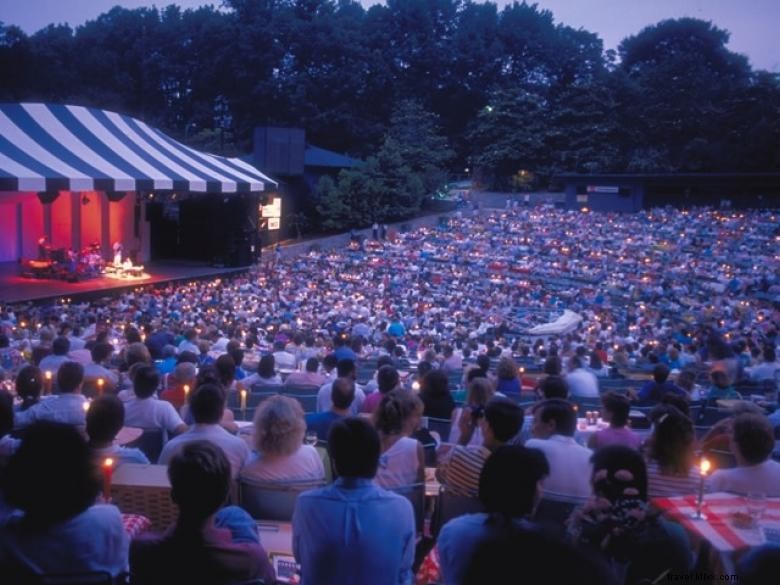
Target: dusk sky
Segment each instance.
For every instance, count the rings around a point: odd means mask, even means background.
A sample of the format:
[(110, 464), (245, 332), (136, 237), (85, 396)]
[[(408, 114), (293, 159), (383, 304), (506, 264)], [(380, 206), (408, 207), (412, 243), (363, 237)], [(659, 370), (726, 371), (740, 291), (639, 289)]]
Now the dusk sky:
[[(716, 26), (727, 29), (731, 34), (730, 49), (748, 56), (753, 67), (780, 72), (780, 35), (776, 29), (780, 19), (780, 0), (538, 0), (538, 6), (553, 11), (556, 21), (577, 28), (581, 27), (598, 34), (603, 40), (606, 48), (615, 48), (624, 37), (636, 33), (644, 27), (666, 18), (689, 16), (712, 21)], [(94, 18), (118, 4), (128, 8), (143, 6), (165, 6), (172, 3), (188, 8), (209, 4), (219, 5), (220, 1), (187, 0), (152, 2), (145, 0), (0, 0), (0, 21), (20, 26), (28, 35), (51, 23), (67, 23), (74, 27)], [(376, 3), (371, 0), (361, 0), (367, 6)], [(507, 4), (507, 0), (498, 0), (499, 5)]]

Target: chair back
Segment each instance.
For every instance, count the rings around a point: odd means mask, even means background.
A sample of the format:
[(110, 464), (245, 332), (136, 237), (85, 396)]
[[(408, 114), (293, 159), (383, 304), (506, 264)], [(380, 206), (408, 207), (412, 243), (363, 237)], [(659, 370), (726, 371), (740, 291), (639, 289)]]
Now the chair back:
[(323, 486), (325, 482), (312, 482), (260, 483), (241, 478), (239, 482), (239, 503), (254, 519), (259, 520), (291, 522), (297, 497), (303, 492)]
[(708, 451), (706, 455), (711, 460), (714, 469), (728, 469), (737, 467), (737, 462), (734, 454), (729, 451), (719, 450), (712, 449)]
[(449, 439), (451, 426), (451, 420), (431, 417), (425, 417), (427, 421), (427, 429), (432, 432), (436, 432), (439, 436), (441, 441), (445, 442)]
[(423, 532), (425, 509), (425, 483), (416, 483), (389, 489), (388, 490), (403, 496), (409, 500), (413, 507), (414, 512), (416, 529), (417, 533)]
[(140, 437), (126, 445), (128, 447), (138, 448), (146, 455), (150, 463), (155, 464), (157, 463), (167, 437), (165, 431), (159, 428), (153, 429), (144, 429)]
[(585, 503), (586, 498), (569, 497), (550, 494), (545, 494), (540, 501), (534, 514), (534, 520), (539, 523), (562, 536), (566, 531), (566, 521), (577, 507)]
[(481, 501), (477, 497), (458, 495), (453, 493), (445, 487), (442, 487), (437, 503), (432, 530), (435, 537), (444, 525), (451, 519), (468, 514), (472, 514), (484, 512), (484, 507)]
[(320, 386), (313, 384), (290, 384), (282, 387), (278, 392), (282, 394), (295, 396), (300, 395), (310, 395), (318, 393)]
[(733, 415), (730, 410), (707, 406), (701, 408), (694, 420), (695, 424), (701, 426), (711, 426), (723, 419)]

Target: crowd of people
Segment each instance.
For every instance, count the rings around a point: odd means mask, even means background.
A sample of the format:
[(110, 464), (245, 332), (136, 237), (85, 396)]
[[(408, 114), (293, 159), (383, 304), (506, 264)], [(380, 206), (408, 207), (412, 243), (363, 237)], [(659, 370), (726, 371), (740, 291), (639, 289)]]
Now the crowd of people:
[[(695, 560), (684, 530), (652, 510), (652, 497), (695, 494), (701, 452), (731, 452), (733, 466), (716, 470), (707, 482), (713, 491), (757, 492), (780, 498), (780, 464), (772, 458), (780, 415), (777, 406), (780, 275), (780, 220), (772, 211), (654, 210), (628, 215), (564, 211), (545, 206), (452, 216), (437, 227), (387, 233), (387, 240), (353, 238), (346, 250), (310, 251), (231, 278), (142, 287), (89, 302), (4, 306), (0, 314), (0, 567), (21, 580), (34, 574), (102, 570), (115, 577), (130, 572), (138, 583), (170, 583), (184, 564), (190, 580), (219, 583), (276, 579), (250, 516), (234, 503), (234, 482), (311, 484), (298, 500), (292, 521), (293, 548), (304, 583), (480, 583), (512, 572), (517, 551), (569, 562), (543, 569), (563, 579), (592, 575), (593, 582), (637, 583), (668, 571), (687, 572)], [(165, 533), (128, 539), (116, 508), (101, 500), (93, 464), (110, 456), (120, 463), (166, 464), (180, 519)], [(433, 467), (446, 493), (467, 500), (471, 512), (432, 530), (421, 525), (409, 500), (393, 491), (425, 481), (425, 467)], [(603, 412), (604, 427), (579, 441), (577, 408), (586, 400)], [(164, 442), (153, 454), (122, 435), (132, 428), (159, 430)], [(74, 477), (57, 499), (41, 493), (62, 474)], [(572, 506), (551, 528), (545, 507), (563, 500)], [(633, 408), (644, 408), (649, 428), (642, 434), (631, 426)], [(701, 417), (718, 406), (730, 409), (716, 425)], [(240, 419), (251, 420), (248, 438), (238, 434)], [(100, 544), (84, 544), (99, 524)], [(605, 546), (605, 538), (616, 525), (626, 527)], [(759, 563), (748, 556), (746, 575)], [(635, 388), (619, 381), (642, 379)], [(541, 566), (528, 571), (541, 578)]]

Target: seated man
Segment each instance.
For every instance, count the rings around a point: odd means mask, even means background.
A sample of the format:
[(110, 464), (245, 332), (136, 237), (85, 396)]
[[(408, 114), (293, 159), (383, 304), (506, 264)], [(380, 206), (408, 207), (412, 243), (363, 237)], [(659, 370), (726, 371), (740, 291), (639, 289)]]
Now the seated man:
[(149, 460), (143, 452), (136, 448), (129, 448), (118, 445), (116, 438), (124, 424), (125, 412), (122, 402), (115, 395), (104, 395), (93, 400), (86, 415), (86, 431), (89, 438), (89, 445), (93, 455), (99, 462), (108, 457), (114, 458), (116, 464), (127, 463), (150, 464)]
[(161, 429), (170, 436), (176, 435), (185, 431), (187, 427), (170, 402), (163, 400), (158, 400), (155, 395), (160, 379), (155, 367), (150, 365), (141, 365), (135, 370), (133, 381), (134, 396), (127, 400), (124, 405), (126, 425), (146, 429)]
[(230, 464), (221, 449), (209, 442), (198, 440), (185, 445), (171, 458), (168, 468), (172, 499), (179, 509), (177, 521), (163, 535), (144, 535), (132, 541), (130, 551), (130, 567), (133, 584), (146, 585), (180, 583), (228, 584), (256, 579), (264, 579), (266, 583), (275, 583), (275, 576), (266, 552), (257, 540), (234, 541), (229, 530), (218, 528), (214, 516), (226, 500), (230, 491), (231, 475)]
[(657, 364), (653, 370), (653, 381), (646, 382), (639, 391), (638, 400), (644, 403), (654, 403), (661, 402), (667, 393), (671, 393), (683, 397), (687, 397), (687, 393), (672, 382), (668, 380), (670, 370), (668, 366), (664, 364)]
[(316, 357), (311, 357), (306, 360), (304, 372), (292, 372), (285, 381), (285, 386), (302, 385), (311, 385), (322, 386), (325, 382), (325, 378), (322, 374), (318, 373), (319, 366), (319, 362)]
[[(523, 424), (523, 409), (511, 400), (499, 397), (495, 397), (488, 402), (482, 415), (461, 417), (459, 421), (460, 431), (459, 444), (446, 454), (437, 469), (436, 476), (449, 492), (458, 495), (476, 497), (479, 489), (479, 477), (485, 462), (493, 451), (505, 444), (518, 434)], [(469, 442), (478, 424), (483, 437), (483, 444), (469, 446)]]
[(62, 364), (72, 360), (68, 355), (70, 348), (70, 342), (67, 337), (59, 336), (52, 341), (52, 354), (45, 357), (40, 361), (39, 366), (42, 372), (50, 371), (55, 377)]
[(408, 499), (378, 487), (372, 481), (377, 471), (380, 452), (380, 438), (369, 422), (359, 418), (349, 418), (333, 424), (329, 437), (329, 451), (339, 476), (333, 485), (305, 492), (298, 497), (293, 518), (293, 549), (295, 557), (302, 567), (302, 581), (308, 585), (336, 585), (353, 584), (394, 585), (411, 583), (411, 571), (415, 548), (415, 520), (412, 506)]
[(336, 421), (350, 416), (350, 407), (354, 399), (355, 393), (355, 387), (354, 383), (351, 379), (343, 378), (338, 378), (333, 382), (331, 395), (332, 401), (332, 406), (330, 410), (326, 412), (310, 413), (305, 415), (307, 429), (307, 433), (311, 432), (315, 432), (319, 440), (326, 441), (332, 424)]
[(747, 413), (736, 416), (732, 424), (731, 450), (739, 464), (736, 468), (716, 470), (709, 479), (710, 491), (725, 491), (746, 494), (750, 492), (764, 494), (770, 497), (780, 497), (780, 464), (770, 458), (775, 445), (773, 430), (765, 415)]
[(534, 405), (534, 421), (532, 429), (533, 438), (526, 441), (525, 447), (540, 449), (547, 458), (550, 468), (550, 473), (543, 483), (544, 495), (581, 498), (590, 496), (592, 491), (590, 480), (592, 470), (591, 461), (592, 451), (576, 443), (573, 437), (576, 430), (577, 418), (573, 405), (565, 400), (557, 399), (550, 399)]
[(84, 365), (84, 375), (86, 379), (96, 380), (102, 378), (110, 388), (116, 388), (119, 382), (119, 378), (117, 373), (105, 367), (104, 363), (110, 358), (113, 352), (113, 346), (105, 342), (98, 342), (93, 345), (90, 351), (91, 359), (91, 363)]
[(519, 446), (502, 446), (495, 450), (487, 460), (481, 472), (479, 482), (479, 498), (487, 513), (469, 514), (452, 519), (442, 528), (437, 541), (443, 583), (461, 583), (470, 559), (480, 543), (500, 532), (499, 523), (492, 516), (511, 519), (518, 530), (538, 530), (526, 518), (532, 514), (539, 496), (540, 483), (549, 472), (549, 467), (544, 456), (540, 451)]
[(62, 364), (57, 373), (57, 383), (60, 393), (56, 395), (43, 399), (27, 410), (17, 413), (15, 424), (17, 428), (23, 428), (37, 421), (49, 421), (81, 426), (85, 425), (85, 412), (84, 407), (85, 399), (81, 393), (81, 389), (83, 382), (83, 365), (69, 361)]
[(599, 397), (598, 381), (596, 376), (590, 371), (584, 368), (582, 360), (579, 356), (573, 356), (570, 360), (569, 365), (570, 371), (565, 377), (569, 390), (571, 396), (596, 398)]
[(188, 430), (166, 443), (160, 455), (158, 464), (167, 464), (176, 453), (187, 443), (198, 440), (206, 440), (218, 445), (225, 453), (230, 463), (233, 479), (237, 478), (250, 453), (247, 443), (242, 439), (230, 433), (220, 425), (223, 415), (225, 403), (225, 392), (218, 384), (207, 383), (198, 387), (194, 392), (189, 404), (194, 423)]
[[(319, 389), (317, 397), (317, 412), (328, 412), (332, 406), (331, 401), (332, 382), (328, 382)], [(356, 380), (356, 369), (355, 362), (350, 359), (339, 359), (336, 368), (338, 378), (348, 378), (354, 381)], [(366, 398), (363, 390), (359, 384), (355, 383), (355, 398), (350, 408), (350, 415), (357, 415), (361, 410), (363, 402)]]

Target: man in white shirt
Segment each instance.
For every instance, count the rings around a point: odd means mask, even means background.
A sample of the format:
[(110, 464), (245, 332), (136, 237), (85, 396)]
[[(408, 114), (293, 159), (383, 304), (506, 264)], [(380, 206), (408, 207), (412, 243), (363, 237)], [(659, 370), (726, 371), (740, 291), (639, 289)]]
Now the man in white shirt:
[(199, 349), (197, 343), (197, 330), (193, 328), (189, 328), (184, 333), (184, 339), (179, 343), (178, 348), (178, 353), (181, 353), (187, 351), (194, 353), (197, 356), (199, 353)]
[[(332, 381), (323, 385), (318, 392), (317, 401), (317, 412), (326, 412), (331, 410), (332, 406)], [(348, 359), (343, 359), (338, 361), (336, 368), (338, 378), (346, 378), (356, 381), (356, 372), (355, 361)], [(363, 388), (355, 382), (355, 397), (350, 408), (350, 414), (354, 416), (361, 412), (362, 406), (365, 399), (365, 394)]]
[(297, 366), (297, 359), (295, 355), (285, 350), (285, 344), (281, 341), (276, 341), (274, 344), (274, 349), (273, 354), (276, 367), (280, 369), (289, 370), (294, 370)]
[(167, 465), (175, 454), (187, 443), (199, 440), (206, 440), (220, 447), (228, 458), (231, 466), (231, 475), (233, 479), (237, 479), (241, 469), (250, 455), (249, 447), (244, 440), (230, 433), (220, 426), (225, 404), (225, 394), (222, 388), (215, 384), (204, 384), (196, 389), (190, 401), (190, 407), (195, 424), (185, 432), (168, 442), (163, 449), (157, 463)]
[(533, 438), (526, 441), (525, 447), (540, 449), (547, 458), (551, 472), (542, 485), (545, 496), (556, 496), (582, 498), (590, 496), (592, 490), (590, 481), (592, 472), (591, 450), (576, 443), (573, 437), (576, 430), (577, 418), (573, 405), (566, 400), (558, 399), (549, 399), (537, 404), (534, 408), (534, 420), (532, 430)]
[(570, 373), (565, 376), (571, 397), (584, 397), (599, 398), (599, 391), (597, 377), (590, 371), (584, 368), (580, 356), (573, 356), (570, 361)]
[(68, 355), (70, 348), (70, 341), (65, 337), (61, 336), (54, 339), (52, 343), (52, 354), (48, 355), (41, 360), (39, 366), (42, 372), (52, 372), (52, 376), (56, 378), (57, 373), (61, 365), (72, 360)]
[(736, 468), (717, 470), (713, 473), (709, 481), (710, 491), (725, 491), (743, 494), (752, 493), (762, 493), (769, 497), (780, 497), (780, 464), (770, 458), (775, 445), (774, 432), (768, 420), (763, 414), (744, 413), (735, 417), (732, 426), (731, 450), (739, 464)]
[(755, 382), (770, 381), (774, 382), (778, 371), (780, 371), (780, 365), (776, 361), (776, 356), (775, 349), (770, 346), (766, 346), (763, 352), (763, 362), (760, 364), (747, 369), (751, 380)]
[(138, 427), (144, 429), (161, 429), (170, 437), (186, 431), (187, 427), (171, 403), (164, 400), (158, 400), (155, 394), (159, 385), (160, 378), (155, 366), (143, 365), (135, 371), (133, 382), (134, 395), (123, 404), (125, 413), (124, 422), (127, 426)]
[(83, 366), (75, 362), (69, 361), (62, 364), (57, 373), (57, 383), (59, 390), (59, 394), (44, 398), (39, 402), (27, 410), (17, 413), (15, 417), (15, 428), (23, 428), (37, 421), (49, 421), (80, 426), (85, 425), (85, 399), (81, 392), (83, 381)]
[(119, 380), (117, 373), (107, 368), (103, 365), (111, 356), (113, 352), (113, 346), (105, 342), (99, 342), (94, 344), (90, 352), (92, 362), (84, 366), (84, 375), (86, 379), (91, 380), (104, 379), (107, 385), (111, 388), (116, 388)]

